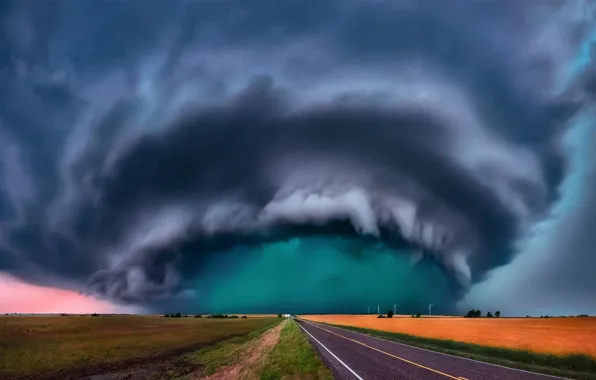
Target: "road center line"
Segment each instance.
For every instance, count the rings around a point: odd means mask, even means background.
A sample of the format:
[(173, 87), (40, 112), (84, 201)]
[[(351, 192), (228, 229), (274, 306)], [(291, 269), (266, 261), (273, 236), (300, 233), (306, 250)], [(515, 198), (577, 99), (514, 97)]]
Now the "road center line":
[(360, 376), (331, 351), (324, 345), (318, 340), (302, 326), (301, 327), (300, 323), (296, 322), (300, 328), (304, 331), (314, 340), (322, 347), (328, 352), (341, 364), (349, 371), (359, 380), (365, 380)]
[(361, 345), (389, 356), (402, 361), (416, 366), (433, 372), (447, 377), (456, 380), (462, 380), (462, 378), (454, 376), (448, 374), (417, 363), (384, 351), (368, 345), (364, 343), (354, 339), (346, 337), (329, 330), (325, 329), (313, 324), (307, 322), (303, 322), (309, 325), (337, 336)]

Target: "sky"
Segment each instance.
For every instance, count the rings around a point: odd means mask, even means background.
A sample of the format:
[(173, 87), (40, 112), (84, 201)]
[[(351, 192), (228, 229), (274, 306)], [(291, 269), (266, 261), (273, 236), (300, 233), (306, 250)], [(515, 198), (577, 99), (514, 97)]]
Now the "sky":
[[(62, 289), (28, 284), (20, 281), (4, 273), (0, 273), (0, 293), (3, 295), (0, 298), (0, 313), (4, 314), (11, 313), (71, 313), (75, 314), (94, 313), (123, 313), (127, 309), (109, 302), (91, 298), (76, 292)], [(131, 307), (129, 313), (134, 311)]]
[(503, 315), (596, 313), (596, 280), (589, 271), (596, 266), (596, 129), (595, 0), (527, 2), (487, 0), (482, 2), (391, 0), (325, 0), (308, 7), (303, 0), (287, 0), (282, 8), (270, 6), (273, 1), (152, 0), (102, 3), (62, 0), (41, 4), (33, 0), (10, 0), (0, 5), (0, 279), (0, 312), (130, 310), (145, 312), (365, 312), (371, 304), (387, 310), (395, 304), (405, 313), (424, 311), (431, 302), (436, 313), (457, 314), (470, 309), (499, 309)]

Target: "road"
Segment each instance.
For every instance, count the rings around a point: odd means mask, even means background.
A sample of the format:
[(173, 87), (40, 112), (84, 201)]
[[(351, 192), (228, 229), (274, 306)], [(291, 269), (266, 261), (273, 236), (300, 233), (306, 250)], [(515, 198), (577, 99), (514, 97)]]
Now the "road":
[(317, 349), (338, 380), (390, 380), (394, 379), (431, 380), (443, 380), (447, 379), (464, 380), (514, 380), (551, 380), (560, 378), (518, 370), (453, 356), (417, 348), (326, 325), (309, 322), (302, 320), (296, 320), (307, 334), (311, 342)]

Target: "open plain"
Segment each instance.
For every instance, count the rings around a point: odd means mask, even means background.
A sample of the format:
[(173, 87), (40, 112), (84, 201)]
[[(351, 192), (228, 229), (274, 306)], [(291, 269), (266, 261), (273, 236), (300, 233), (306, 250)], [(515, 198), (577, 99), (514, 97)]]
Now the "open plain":
[(212, 343), (266, 329), (273, 326), (279, 322), (279, 318), (255, 317), (232, 319), (186, 318), (167, 318), (156, 316), (103, 316), (95, 317), (86, 316), (54, 316), (0, 317), (0, 379), (29, 378), (53, 378), (60, 379), (75, 378), (104, 373), (150, 362), (159, 361), (163, 362)]
[(411, 316), (400, 316), (389, 319), (380, 319), (375, 315), (305, 315), (303, 319), (331, 324), (357, 327), (406, 334), (423, 337), (458, 341), (486, 346), (525, 350), (544, 353), (561, 354), (570, 354), (577, 353), (589, 355), (596, 358), (596, 317), (540, 318), (491, 318), (433, 317), (412, 318)]

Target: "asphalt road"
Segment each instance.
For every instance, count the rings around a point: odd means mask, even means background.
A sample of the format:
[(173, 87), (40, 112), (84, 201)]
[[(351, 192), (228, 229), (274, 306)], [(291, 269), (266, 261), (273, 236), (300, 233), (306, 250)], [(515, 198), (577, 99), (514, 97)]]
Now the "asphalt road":
[(310, 340), (334, 374), (335, 378), (339, 380), (390, 380), (394, 379), (431, 380), (443, 380), (447, 379), (464, 380), (488, 380), (505, 379), (528, 380), (551, 380), (560, 378), (503, 367), (417, 348), (330, 326), (297, 320), (299, 324), (307, 334)]

